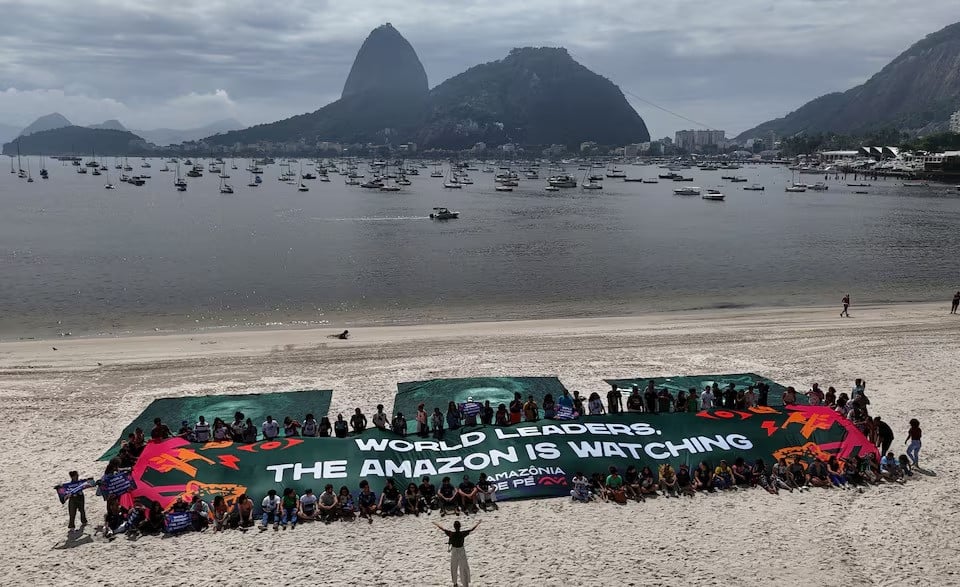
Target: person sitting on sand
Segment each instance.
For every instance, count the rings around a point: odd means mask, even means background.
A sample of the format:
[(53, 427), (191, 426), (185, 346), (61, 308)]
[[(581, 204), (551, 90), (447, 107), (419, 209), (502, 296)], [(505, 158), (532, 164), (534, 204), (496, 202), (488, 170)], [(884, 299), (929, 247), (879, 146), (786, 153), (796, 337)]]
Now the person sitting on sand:
[(104, 518), (104, 533), (105, 537), (110, 538), (117, 534), (125, 533), (128, 528), (128, 518), (129, 510), (121, 505), (118, 497), (113, 496), (107, 500), (106, 511)]
[(644, 466), (640, 472), (640, 490), (643, 496), (649, 495), (656, 496), (658, 489), (658, 483), (650, 466)]
[(462, 416), (455, 402), (453, 401), (449, 401), (447, 411), (445, 417), (448, 430), (456, 430), (460, 428), (462, 424)]
[(403, 494), (401, 505), (404, 512), (406, 515), (412, 514), (418, 517), (421, 512), (427, 513), (427, 511), (420, 497), (417, 484), (413, 483), (409, 483)]
[(151, 502), (149, 509), (144, 517), (137, 525), (137, 531), (141, 534), (147, 535), (158, 534), (162, 532), (164, 528), (164, 524), (165, 516), (161, 505), (157, 502)]
[(359, 513), (360, 517), (368, 519), (368, 523), (372, 524), (374, 515), (376, 514), (378, 505), (376, 494), (370, 490), (369, 483), (365, 480), (360, 481), (360, 491), (358, 498)]
[(261, 504), (262, 514), (260, 530), (265, 531), (271, 523), (275, 531), (279, 529), (279, 525), (281, 513), (281, 506), (282, 500), (277, 494), (276, 490), (270, 489)]
[(865, 457), (860, 460), (860, 465), (858, 469), (862, 478), (871, 484), (878, 484), (881, 478), (878, 461), (877, 462), (873, 453), (868, 453)]
[(214, 532), (219, 532), (224, 531), (227, 527), (227, 522), (229, 515), (229, 509), (223, 496), (221, 495), (214, 496), (213, 504), (211, 508), (211, 515), (213, 519), (214, 528)]
[(204, 531), (209, 527), (211, 511), (209, 506), (198, 494), (194, 494), (191, 499), (190, 511), (192, 524), (194, 531)]
[(639, 502), (644, 500), (640, 485), (640, 475), (639, 471), (635, 465), (631, 464), (626, 469), (623, 476), (623, 484), (624, 490), (628, 499), (633, 499)]
[(317, 437), (319, 430), (319, 424), (312, 413), (307, 413), (301, 428), (301, 434), (305, 437)]
[(258, 431), (256, 426), (255, 426), (250, 418), (246, 418), (246, 423), (243, 429), (242, 438), (242, 442), (249, 444), (255, 443), (257, 440)]
[(284, 418), (283, 428), (285, 437), (293, 437), (300, 436), (299, 430), (303, 427), (299, 422), (293, 419), (289, 415)]
[(346, 438), (348, 433), (348, 427), (347, 423), (342, 414), (338, 414), (337, 419), (334, 423), (334, 433), (337, 438)]
[(605, 413), (605, 409), (602, 401), (598, 393), (594, 392), (589, 396), (588, 403), (588, 407), (589, 415), (601, 415)]
[[(689, 467), (686, 463), (680, 464), (676, 474), (677, 482), (677, 486), (680, 493), (693, 497), (695, 494), (695, 490), (693, 486), (693, 479)], [(695, 394), (691, 397), (695, 398)]]
[(623, 486), (624, 482), (616, 467), (610, 466), (609, 473), (605, 481), (605, 486), (607, 497), (612, 501), (619, 504), (626, 504), (627, 500), (625, 491)]
[(797, 488), (801, 490), (807, 487), (807, 481), (806, 468), (802, 462), (800, 456), (795, 456), (793, 461), (789, 467), (789, 472), (794, 483), (796, 484)]
[(316, 498), (317, 506), (317, 519), (328, 524), (338, 518), (341, 509), (341, 505), (337, 495), (334, 492), (334, 488), (332, 484), (326, 484), (322, 493)]
[(607, 496), (605, 482), (606, 477), (603, 473), (595, 472), (590, 476), (590, 486), (594, 497), (599, 497), (603, 502), (607, 501)]
[(438, 509), (439, 505), (437, 498), (437, 491), (435, 487), (431, 482), (429, 476), (422, 476), (421, 483), (419, 486), (419, 493), (421, 498), (429, 509)]
[(381, 517), (394, 516), (399, 516), (403, 515), (400, 490), (396, 487), (393, 479), (387, 478), (378, 505)]
[(321, 418), (318, 429), (318, 433), (320, 437), (330, 437), (332, 432), (333, 427), (328, 417), (326, 416)]
[(354, 521), (356, 513), (356, 505), (353, 497), (347, 486), (342, 486), (339, 491), (337, 496), (337, 500), (339, 508), (339, 518), (343, 521)]
[(452, 485), (449, 477), (444, 477), (438, 492), (438, 500), (439, 500), (441, 516), (445, 516), (448, 510), (459, 513), (459, 495), (456, 488)]
[(593, 498), (593, 494), (590, 489), (590, 482), (582, 472), (577, 471), (572, 479), (571, 484), (573, 488), (570, 492), (571, 497), (573, 501), (584, 503), (591, 501)]
[(894, 481), (903, 482), (903, 474), (900, 469), (899, 462), (892, 451), (889, 451), (880, 461), (880, 475), (887, 481)]
[(751, 482), (754, 486), (758, 485), (767, 491), (772, 494), (779, 494), (779, 491), (777, 487), (772, 481), (770, 471), (768, 471), (763, 460), (759, 458), (755, 460), (754, 465), (751, 470)]
[(735, 459), (734, 465), (731, 467), (731, 471), (733, 478), (733, 483), (739, 486), (748, 486), (751, 484), (752, 478), (751, 472), (745, 461), (741, 456)]
[(843, 468), (835, 454), (831, 455), (826, 464), (828, 478), (833, 486), (846, 489), (847, 481), (845, 476), (843, 473)]
[(491, 481), (486, 473), (480, 473), (479, 479), (477, 483), (478, 497), (480, 507), (486, 511), (489, 504), (495, 509), (499, 509), (496, 503), (496, 484)]
[(714, 487), (722, 490), (731, 489), (733, 486), (733, 475), (731, 469), (725, 460), (720, 460), (719, 465), (715, 468), (713, 480)]
[(375, 427), (380, 430), (386, 430), (391, 422), (389, 416), (385, 413), (383, 404), (378, 404), (376, 407), (376, 411), (371, 420)]
[(242, 493), (237, 499), (233, 506), (229, 521), (229, 525), (234, 528), (245, 529), (254, 526), (254, 502), (246, 493)]
[(668, 462), (659, 467), (659, 486), (660, 490), (665, 497), (671, 497), (669, 496), (679, 497), (679, 495), (676, 472)]
[(772, 467), (771, 476), (771, 485), (777, 488), (781, 488), (786, 489), (792, 493), (793, 489), (797, 487), (785, 458), (781, 457)]
[(909, 459), (906, 454), (901, 454), (898, 458), (898, 462), (901, 473), (907, 477), (913, 477), (913, 471)]
[[(318, 499), (311, 488), (306, 488), (300, 498), (299, 502), (298, 519), (305, 521), (313, 521), (317, 519), (318, 515)], [(332, 492), (332, 485), (328, 485), (330, 489)], [(335, 498), (333, 503), (336, 503)]]
[(205, 417), (201, 415), (198, 419), (198, 421), (194, 426), (193, 431), (194, 437), (194, 441), (200, 443), (205, 443), (209, 441), (211, 437), (211, 429), (210, 424), (206, 422)]
[(828, 487), (831, 485), (829, 480), (827, 468), (823, 461), (818, 458), (814, 458), (812, 462), (807, 469), (806, 480), (806, 485), (817, 487)]
[(279, 435), (280, 429), (279, 423), (272, 418), (269, 414), (261, 426), (261, 430), (264, 440), (269, 441), (276, 439)]
[(714, 476), (705, 461), (701, 461), (694, 473), (693, 480), (693, 486), (696, 491), (704, 491), (713, 492), (715, 491), (713, 481)]
[(632, 385), (631, 392), (627, 399), (626, 405), (628, 413), (643, 413), (643, 398), (640, 394), (638, 385)]
[(402, 436), (406, 436), (408, 433), (408, 425), (406, 420), (402, 412), (397, 412), (392, 421), (391, 426), (392, 431), (396, 434)]
[(352, 416), (351, 415), (350, 424), (354, 434), (360, 434), (365, 431), (367, 424), (367, 419), (358, 406)]
[(464, 475), (462, 481), (458, 487), (458, 494), (460, 498), (461, 506), (464, 512), (478, 512), (477, 502), (479, 494), (479, 490), (476, 485), (470, 480), (468, 475)]

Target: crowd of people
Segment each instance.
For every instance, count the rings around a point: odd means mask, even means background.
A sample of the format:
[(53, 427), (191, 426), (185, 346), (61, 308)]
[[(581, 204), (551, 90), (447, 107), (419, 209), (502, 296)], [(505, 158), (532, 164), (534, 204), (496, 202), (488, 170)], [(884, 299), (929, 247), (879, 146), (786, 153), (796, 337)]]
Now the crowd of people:
[[(670, 497), (759, 486), (771, 493), (821, 487), (845, 488), (888, 482), (902, 482), (918, 468), (922, 434), (918, 420), (911, 420), (905, 441), (906, 453), (897, 457), (891, 449), (895, 437), (892, 428), (879, 417), (870, 416), (865, 380), (857, 379), (850, 393), (839, 393), (831, 386), (824, 393), (816, 382), (803, 395), (809, 405), (829, 407), (852, 422), (880, 450), (881, 458), (852, 456), (845, 459), (832, 456), (824, 460), (815, 455), (795, 456), (767, 464), (763, 460), (710, 463), (702, 462), (694, 468), (664, 464), (657, 468), (629, 466), (622, 473), (615, 467), (587, 476), (578, 471), (571, 480), (571, 499), (583, 502), (597, 500), (624, 503), (659, 495)], [(400, 488), (389, 478), (378, 495), (365, 479), (356, 490), (327, 484), (319, 494), (308, 488), (299, 496), (292, 487), (260, 497), (260, 518), (255, 518), (254, 496), (243, 495), (230, 505), (219, 495), (209, 504), (195, 494), (189, 502), (180, 497), (166, 511), (175, 513), (190, 512), (192, 530), (250, 529), (259, 521), (260, 530), (293, 528), (305, 520), (329, 523), (363, 518), (372, 524), (375, 517), (431, 514), (469, 514), (496, 507), (496, 485), (482, 472), (475, 483), (467, 474), (457, 481), (445, 476), (437, 488), (428, 477)], [(555, 399), (548, 393), (540, 401), (517, 393), (509, 404), (500, 403), (495, 409), (490, 402), (449, 402), (446, 413), (436, 406), (430, 414), (421, 403), (413, 419), (413, 433), (419, 436), (442, 438), (445, 431), (474, 426), (503, 426), (546, 419), (572, 419), (584, 415), (627, 412), (653, 414), (719, 409), (740, 410), (769, 405), (770, 388), (763, 380), (739, 389), (732, 383), (721, 389), (718, 384), (673, 393), (650, 380), (642, 394), (635, 384), (626, 395), (614, 384), (607, 394), (605, 405), (598, 392), (587, 396), (565, 390)], [(288, 415), (281, 422), (268, 415), (258, 429), (251, 419), (238, 411), (230, 424), (217, 416), (211, 424), (201, 415), (193, 426), (185, 419), (176, 434), (158, 417), (149, 435), (156, 441), (178, 436), (192, 442), (229, 441), (249, 443), (281, 437), (344, 437), (367, 430), (368, 417), (357, 407), (348, 421), (339, 413), (333, 423), (309, 413), (300, 421)], [(149, 508), (124, 508), (116, 498), (108, 500), (104, 529), (108, 536), (131, 531), (148, 533), (164, 531), (164, 513), (156, 503)], [(107, 466), (107, 475), (133, 466), (147, 444), (143, 429), (139, 428), (123, 443), (119, 453)], [(404, 436), (411, 432), (402, 412), (390, 415), (379, 404), (369, 421), (374, 427)], [(70, 529), (79, 513), (82, 525), (87, 522), (81, 494), (69, 497)], [(785, 407), (800, 402), (800, 393), (788, 386), (780, 399)]]

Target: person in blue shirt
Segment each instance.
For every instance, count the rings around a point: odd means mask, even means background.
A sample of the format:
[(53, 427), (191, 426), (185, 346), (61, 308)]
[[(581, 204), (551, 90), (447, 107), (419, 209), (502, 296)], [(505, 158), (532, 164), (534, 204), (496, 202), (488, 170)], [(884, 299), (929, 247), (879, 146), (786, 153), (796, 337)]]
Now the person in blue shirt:
[(572, 409), (574, 404), (573, 399), (570, 395), (569, 391), (565, 389), (563, 393), (557, 400), (558, 406), (566, 407)]
[(373, 520), (373, 515), (376, 514), (378, 504), (376, 494), (370, 490), (369, 483), (364, 479), (360, 484), (360, 492), (358, 496), (360, 518), (368, 518), (368, 523), (372, 524)]

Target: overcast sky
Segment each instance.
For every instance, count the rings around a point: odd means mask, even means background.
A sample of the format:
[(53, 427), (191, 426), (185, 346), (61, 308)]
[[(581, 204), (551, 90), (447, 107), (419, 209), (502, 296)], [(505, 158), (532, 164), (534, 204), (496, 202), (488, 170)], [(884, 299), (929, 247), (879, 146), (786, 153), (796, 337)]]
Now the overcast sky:
[(621, 86), (656, 138), (695, 126), (632, 97), (630, 93), (732, 135), (795, 108), (818, 95), (859, 84), (918, 39), (960, 19), (960, 4), (955, 0), (929, 0), (919, 3), (896, 0), (665, 0), (644, 2), (617, 0), (451, 0), (277, 1), (269, 0), (0, 0), (0, 123), (24, 125), (43, 114), (58, 111), (80, 125), (117, 117), (130, 128), (195, 127), (229, 116), (251, 125), (317, 109), (338, 97), (355, 54), (371, 28), (389, 21), (412, 43), (426, 69), (431, 87), (475, 64), (502, 58), (512, 46), (566, 46), (577, 60)]

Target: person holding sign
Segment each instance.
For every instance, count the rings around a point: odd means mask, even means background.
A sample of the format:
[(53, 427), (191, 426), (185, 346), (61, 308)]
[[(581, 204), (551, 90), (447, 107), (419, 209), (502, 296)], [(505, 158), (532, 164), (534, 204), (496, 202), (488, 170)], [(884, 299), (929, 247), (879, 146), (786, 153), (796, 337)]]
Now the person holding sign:
[(455, 586), (460, 585), (464, 587), (469, 587), (470, 576), (470, 572), (464, 547), (465, 538), (479, 526), (480, 522), (478, 522), (470, 529), (465, 531), (461, 530), (461, 525), (459, 521), (455, 521), (453, 530), (447, 530), (435, 522), (434, 525), (448, 536), (448, 542), (451, 555), (451, 561), (450, 566), (451, 574), (451, 578)]
[(69, 483), (56, 486), (55, 489), (66, 489), (68, 496), (66, 500), (68, 507), (69, 518), (68, 527), (69, 530), (74, 530), (76, 516), (79, 512), (80, 518), (81, 526), (86, 526), (88, 522), (85, 509), (85, 499), (83, 490), (92, 479), (81, 482), (77, 471), (70, 471), (68, 474), (70, 478)]

